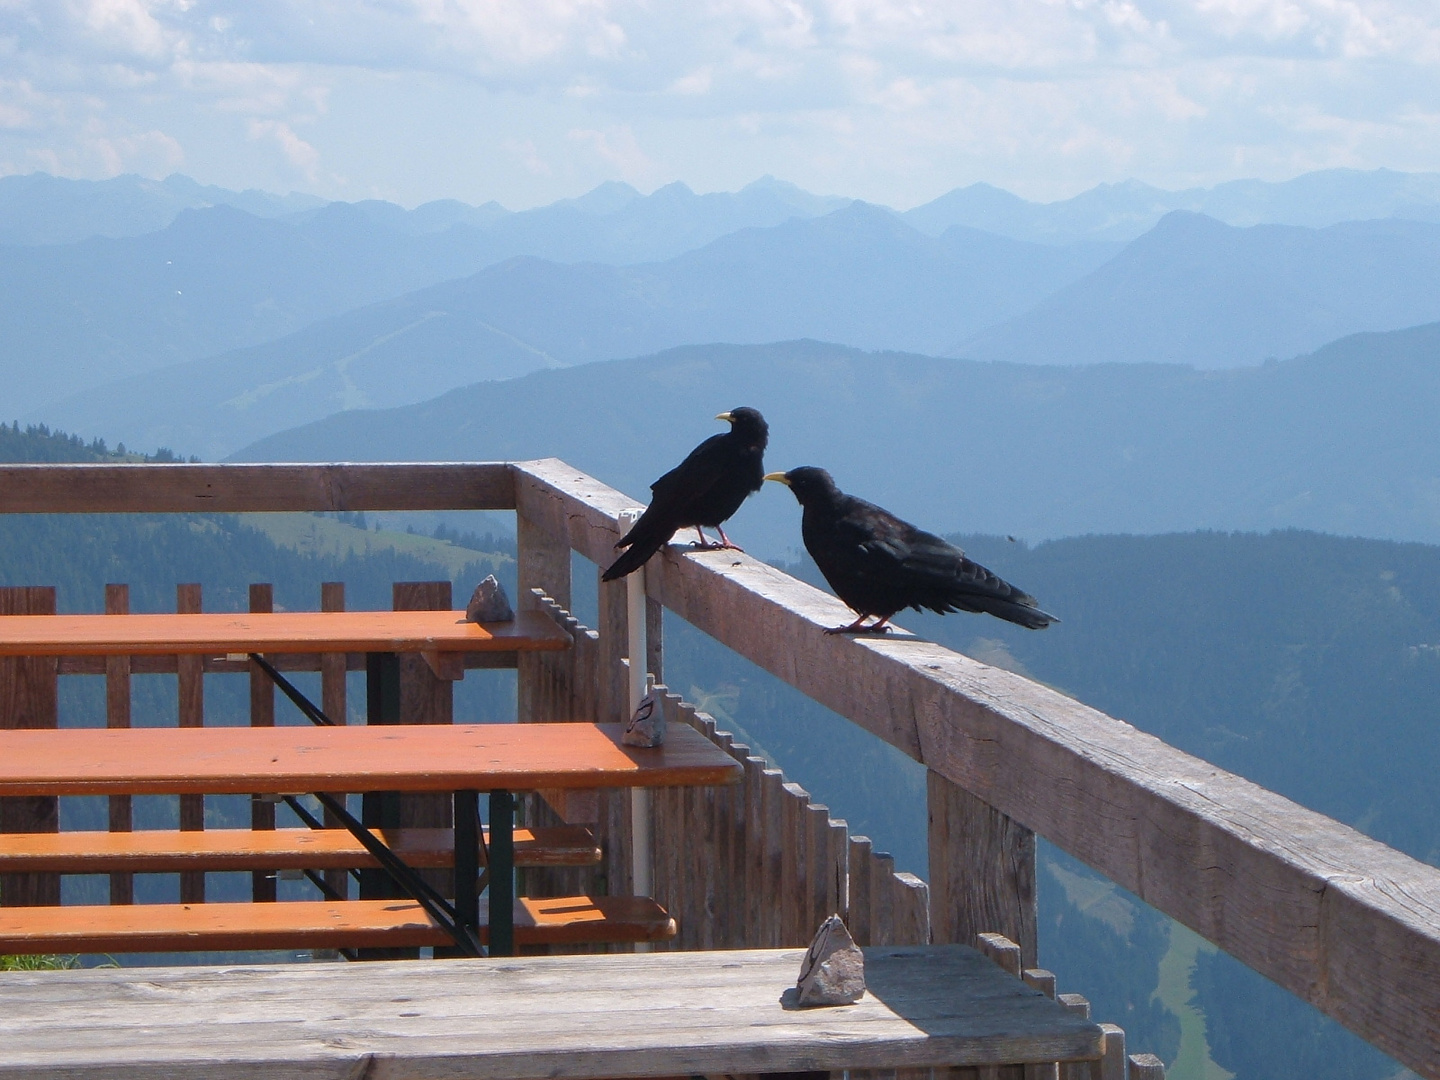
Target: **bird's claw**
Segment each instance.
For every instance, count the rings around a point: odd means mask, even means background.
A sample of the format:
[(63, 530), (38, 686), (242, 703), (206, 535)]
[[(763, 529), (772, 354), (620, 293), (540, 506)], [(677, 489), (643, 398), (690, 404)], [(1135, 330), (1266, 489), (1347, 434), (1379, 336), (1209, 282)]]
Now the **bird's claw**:
[(852, 624), (844, 626), (824, 629), (824, 633), (828, 635), (851, 635), (886, 634), (890, 632), (890, 625), (882, 624), (867, 626), (860, 626)]

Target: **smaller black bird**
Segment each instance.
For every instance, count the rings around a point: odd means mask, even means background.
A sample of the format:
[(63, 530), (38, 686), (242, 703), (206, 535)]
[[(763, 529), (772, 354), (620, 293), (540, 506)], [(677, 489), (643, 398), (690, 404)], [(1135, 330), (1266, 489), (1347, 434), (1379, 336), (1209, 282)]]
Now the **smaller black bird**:
[[(648, 508), (615, 547), (628, 549), (602, 574), (602, 581), (614, 581), (638, 569), (681, 528), (696, 527), (700, 549), (726, 548), (739, 550), (726, 536), (721, 524), (736, 512), (747, 497), (764, 484), (763, 454), (768, 442), (768, 426), (758, 410), (742, 406), (715, 418), (731, 422), (730, 431), (707, 438), (676, 467), (651, 484), (652, 500)], [(710, 543), (701, 526), (711, 526), (720, 534), (720, 544)]]
[[(860, 615), (851, 625), (826, 630), (830, 633), (884, 633), (889, 619), (903, 608), (928, 609), (942, 614), (958, 610), (987, 613), (1031, 629), (1042, 629), (1059, 620), (1039, 608), (1035, 599), (968, 558), (962, 550), (868, 502), (840, 491), (827, 471), (813, 467), (800, 467), (784, 473), (770, 473), (764, 478), (788, 485), (803, 508), (802, 537), (806, 548), (836, 595)], [(864, 627), (866, 618), (877, 620)]]

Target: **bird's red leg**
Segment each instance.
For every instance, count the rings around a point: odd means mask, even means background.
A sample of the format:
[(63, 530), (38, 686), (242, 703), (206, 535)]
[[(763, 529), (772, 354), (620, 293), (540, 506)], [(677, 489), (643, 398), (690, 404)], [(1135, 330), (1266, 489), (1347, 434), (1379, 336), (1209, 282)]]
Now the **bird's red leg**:
[(720, 547), (743, 552), (743, 549), (729, 540), (724, 531), (722, 526), (718, 525), (715, 527), (720, 536), (722, 543)]
[(880, 618), (874, 623), (868, 626), (862, 625), (870, 615), (862, 615), (851, 624), (841, 627), (830, 628), (825, 630), (825, 634), (887, 634), (890, 628), (886, 625), (890, 616)]
[(695, 528), (700, 539), (692, 546), (697, 550), (713, 550), (722, 547), (723, 545), (711, 543), (704, 533), (702, 528), (698, 524)]

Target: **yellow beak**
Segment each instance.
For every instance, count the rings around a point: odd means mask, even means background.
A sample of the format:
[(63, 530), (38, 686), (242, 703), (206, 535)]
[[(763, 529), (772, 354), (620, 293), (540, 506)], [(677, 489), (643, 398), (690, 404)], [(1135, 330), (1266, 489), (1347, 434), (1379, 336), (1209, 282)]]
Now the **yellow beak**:
[(734, 423), (734, 417), (732, 413), (728, 412), (724, 412), (716, 415), (715, 419)]
[(790, 486), (790, 482), (784, 472), (774, 472), (764, 476), (763, 480), (775, 481)]

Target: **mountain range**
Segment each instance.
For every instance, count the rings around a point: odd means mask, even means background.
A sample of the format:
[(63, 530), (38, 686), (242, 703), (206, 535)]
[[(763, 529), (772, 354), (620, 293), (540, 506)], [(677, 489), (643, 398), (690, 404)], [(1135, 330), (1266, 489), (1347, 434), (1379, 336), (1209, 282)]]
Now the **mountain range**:
[[(260, 441), (234, 455), (236, 460), (499, 460), (557, 456), (644, 501), (648, 484), (715, 428), (711, 415), (745, 403), (762, 409), (772, 429), (767, 468), (825, 465), (844, 489), (871, 499), (934, 531), (980, 531), (1040, 538), (1089, 533), (1293, 527), (1407, 540), (1440, 541), (1440, 442), (1434, 438), (1434, 417), (1440, 414), (1440, 323), (1400, 331), (1350, 336), (1305, 357), (1248, 368), (1206, 372), (1182, 365), (1108, 364), (1063, 367), (968, 361), (851, 349), (815, 342), (678, 348), (650, 357), (536, 372), (503, 382), (480, 383), (404, 408), (343, 413)], [(757, 551), (778, 553), (798, 545), (798, 509), (777, 487), (747, 502), (730, 533)]]
[[(1030, 241), (1051, 243), (1084, 240), (1131, 241), (1174, 209), (1202, 213), (1238, 227), (1271, 222), (1318, 228), (1344, 221), (1389, 218), (1440, 221), (1440, 174), (1331, 169), (1311, 172), (1286, 181), (1237, 180), (1206, 188), (1166, 190), (1134, 180), (1102, 184), (1074, 196), (1046, 203), (1032, 201), (982, 182), (958, 188), (902, 213), (909, 224), (934, 237), (956, 224)], [(476, 207), (453, 199), (435, 200), (410, 210), (376, 200), (352, 204), (414, 231), (438, 231), (458, 223), (492, 229), (518, 247), (513, 251), (551, 258), (627, 262), (663, 259), (742, 227), (779, 223), (793, 216), (819, 216), (849, 203), (847, 197), (815, 195), (767, 175), (735, 193), (696, 194), (683, 183), (671, 183), (645, 196), (626, 183), (608, 182), (582, 196), (515, 213), (492, 201)], [(71, 243), (91, 236), (131, 237), (163, 228), (183, 210), (226, 204), (260, 216), (305, 215), (326, 201), (310, 195), (228, 190), (175, 174), (160, 182), (128, 174), (103, 181), (74, 180), (36, 173), (0, 178), (0, 244)]]
[(1048, 363), (1159, 362), (1189, 363), (1201, 367), (1229, 367), (1294, 356), (1356, 331), (1398, 329), (1440, 319), (1440, 224), (1394, 220), (1352, 221), (1317, 229), (1282, 225), (1229, 226), (1203, 215), (1175, 210), (1104, 265), (1019, 314), (960, 344), (952, 353), (974, 358)]
[(320, 321), (277, 340), (108, 383), (46, 406), (33, 418), (141, 446), (170, 446), (217, 458), (268, 434), (345, 409), (412, 403), (479, 380), (507, 378), (542, 368), (650, 353), (667, 347), (709, 341), (755, 343), (809, 336), (859, 345), (935, 351), (1005, 315), (1018, 313), (1109, 259), (1115, 244), (1037, 245), (956, 227), (937, 238), (926, 237), (881, 209), (855, 203), (828, 215), (739, 231), (663, 263), (620, 267), (597, 263), (565, 264), (528, 257), (509, 259), (471, 275)]

